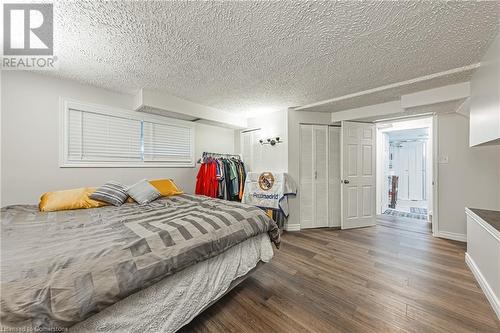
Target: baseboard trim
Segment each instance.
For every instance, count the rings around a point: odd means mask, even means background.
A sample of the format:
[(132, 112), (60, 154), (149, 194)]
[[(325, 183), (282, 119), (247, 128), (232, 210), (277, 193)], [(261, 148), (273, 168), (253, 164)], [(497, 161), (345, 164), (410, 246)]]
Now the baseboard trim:
[(286, 230), (289, 231), (299, 231), (301, 230), (300, 225), (301, 224), (287, 224), (286, 226)]
[(466, 251), (465, 256), (465, 261), (467, 265), (473, 274), (476, 280), (480, 286), (498, 318), (500, 321), (500, 301), (494, 293), (490, 286), (483, 276), (479, 269), (470, 255)]
[(441, 231), (437, 231), (439, 232), (434, 233), (434, 237), (444, 238), (447, 239), (464, 242), (467, 242), (467, 236), (464, 234), (455, 233), (451, 232)]

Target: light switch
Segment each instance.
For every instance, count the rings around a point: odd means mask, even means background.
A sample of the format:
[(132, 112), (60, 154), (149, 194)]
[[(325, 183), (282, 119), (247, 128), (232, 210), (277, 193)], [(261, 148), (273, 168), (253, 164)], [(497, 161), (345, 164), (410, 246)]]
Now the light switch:
[(447, 156), (440, 156), (438, 160), (438, 163), (441, 164), (448, 164), (449, 160), (449, 157)]

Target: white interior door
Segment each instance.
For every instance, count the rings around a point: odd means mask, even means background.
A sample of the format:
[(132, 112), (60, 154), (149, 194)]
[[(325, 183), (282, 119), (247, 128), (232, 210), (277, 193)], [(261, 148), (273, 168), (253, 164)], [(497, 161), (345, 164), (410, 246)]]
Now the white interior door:
[(329, 221), (328, 194), (328, 127), (317, 125), (300, 125), (300, 187), (299, 191), (300, 201), (300, 219), (301, 229), (324, 227), (328, 227)]
[(379, 184), (382, 188), (381, 197), (381, 204), (380, 213), (382, 213), (388, 208), (389, 204), (389, 183), (388, 178), (389, 180), (390, 151), (390, 147), (389, 136), (385, 133), (381, 133), (382, 137), (382, 141), (379, 141), (382, 147), (377, 147), (377, 149), (381, 149), (382, 155), (382, 164), (381, 162), (383, 172), (382, 174), (382, 178)]
[(240, 149), (245, 166), (247, 170), (248, 171), (252, 171), (252, 132), (244, 132), (240, 134), (240, 141), (241, 149)]
[(261, 170), (262, 160), (262, 145), (258, 142), (261, 137), (261, 130), (256, 130), (251, 132), (251, 151), (252, 167), (251, 171), (258, 172), (263, 170)]
[(242, 132), (240, 135), (240, 144), (242, 157), (245, 163), (246, 169), (247, 172), (256, 171), (256, 166), (260, 165), (261, 159), (260, 146), (259, 140), (261, 136), (261, 130), (254, 130), (247, 132)]
[(394, 162), (395, 168), (395, 173), (399, 176), (398, 199), (403, 200), (424, 200), (425, 196), (425, 179), (424, 175), (425, 171), (425, 142), (401, 142), (395, 149), (395, 158)]
[(404, 146), (400, 146), (397, 150), (398, 171), (399, 178), (398, 185), (398, 199), (405, 200), (409, 200), (409, 160), (410, 154), (409, 150), (404, 148)]
[(376, 182), (375, 162), (376, 160), (376, 147), (375, 127), (373, 124), (349, 122), (343, 121), (341, 130), (342, 136), (341, 150), (342, 182), (341, 209), (342, 213), (341, 224), (342, 229), (370, 226), (375, 224)]
[(424, 174), (425, 162), (424, 155), (424, 142), (409, 142), (408, 145), (410, 149), (409, 150), (409, 199), (419, 201), (424, 200), (424, 187), (425, 181)]

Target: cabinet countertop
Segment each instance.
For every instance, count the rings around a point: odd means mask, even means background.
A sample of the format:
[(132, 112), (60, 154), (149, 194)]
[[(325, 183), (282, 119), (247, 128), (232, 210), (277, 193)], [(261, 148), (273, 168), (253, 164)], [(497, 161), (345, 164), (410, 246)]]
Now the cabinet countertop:
[(471, 211), (483, 220), (490, 225), (499, 232), (500, 232), (500, 211), (486, 210), (483, 209), (469, 208), (470, 212)]

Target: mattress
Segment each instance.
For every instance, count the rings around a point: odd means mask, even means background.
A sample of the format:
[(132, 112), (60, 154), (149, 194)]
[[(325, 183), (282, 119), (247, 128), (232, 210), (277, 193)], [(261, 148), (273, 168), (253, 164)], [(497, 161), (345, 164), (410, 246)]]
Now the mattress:
[(267, 234), (262, 234), (251, 238), (233, 247), (217, 256), (185, 269), (155, 284), (120, 301), (82, 322), (70, 328), (70, 333), (97, 332), (175, 332), (190, 321), (203, 310), (226, 293), (234, 281), (250, 272), (260, 262), (268, 262), (273, 256), (273, 250)]
[(214, 257), (255, 236), (264, 234), (279, 246), (279, 233), (276, 225), (260, 208), (201, 196), (181, 195), (157, 200), (148, 205), (128, 204), (118, 207), (111, 206), (99, 208), (45, 213), (39, 213), (36, 206), (12, 206), (1, 209), (2, 258), (1, 263), (1, 328), (22, 328), (32, 331), (58, 331), (82, 321), (123, 299), (195, 264)]

